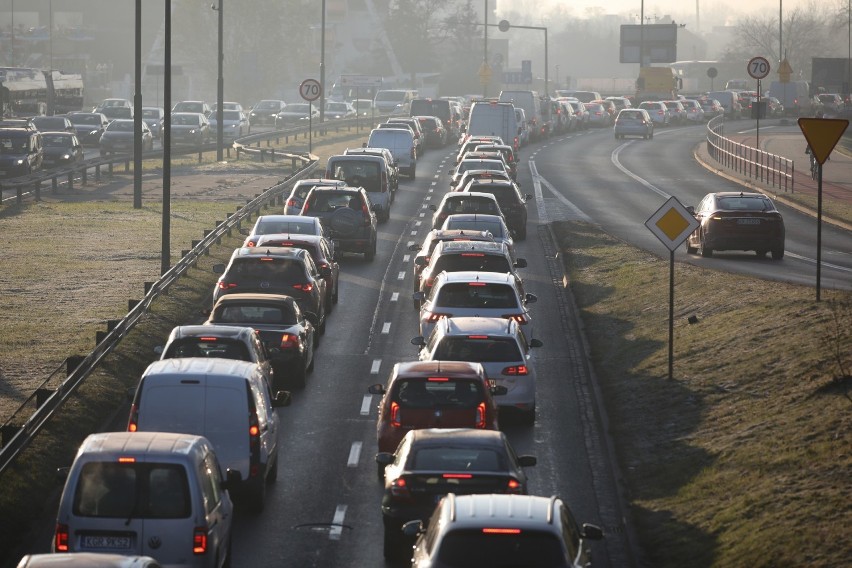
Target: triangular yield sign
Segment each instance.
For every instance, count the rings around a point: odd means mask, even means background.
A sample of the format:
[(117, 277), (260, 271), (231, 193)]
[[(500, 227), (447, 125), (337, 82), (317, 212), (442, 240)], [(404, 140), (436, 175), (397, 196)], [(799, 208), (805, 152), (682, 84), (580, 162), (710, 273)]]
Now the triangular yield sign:
[(804, 135), (813, 154), (819, 164), (823, 165), (848, 126), (849, 120), (842, 119), (798, 118), (798, 122), (799, 126)]

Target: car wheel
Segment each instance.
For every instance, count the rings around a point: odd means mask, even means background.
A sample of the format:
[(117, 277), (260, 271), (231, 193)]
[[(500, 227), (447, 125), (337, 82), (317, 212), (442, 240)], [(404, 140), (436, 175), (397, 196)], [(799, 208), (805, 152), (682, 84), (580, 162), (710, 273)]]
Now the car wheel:
[(655, 133), (651, 132), (648, 137), (649, 139), (653, 139), (654, 135), (654, 134)]
[(277, 482), (278, 470), (278, 457), (277, 452), (274, 461), (267, 474), (266, 481), (267, 484), (273, 484)]
[(266, 491), (266, 482), (262, 479), (257, 479), (250, 487), (248, 498), (248, 507), (253, 514), (258, 514), (262, 513), (265, 507)]
[(303, 361), (300, 360), (297, 368), (293, 370), (291, 381), (293, 388), (301, 390), (305, 388), (306, 382), (306, 376), (307, 372)]
[(535, 421), (535, 405), (531, 410), (522, 412), (520, 418), (521, 423), (525, 425), (530, 426), (534, 425)]
[(319, 335), (324, 335), (326, 331), (327, 323), (327, 310), (326, 312), (324, 307), (323, 309), (324, 311), (324, 315), (319, 325)]
[(713, 252), (712, 248), (706, 246), (703, 235), (700, 240), (701, 254), (702, 257), (712, 257)]
[(315, 354), (312, 354), (311, 360), (310, 364), (306, 367), (306, 371), (309, 373), (313, 372), (315, 365)]
[(412, 166), (409, 170), (409, 179), (413, 180), (416, 179), (416, 166)]
[(332, 302), (333, 304), (337, 304), (339, 300), (339, 283), (335, 288), (332, 295)]
[(690, 242), (688, 237), (685, 241), (687, 254), (694, 254), (697, 252), (697, 248), (690, 245)]
[(785, 251), (783, 244), (781, 246), (776, 248), (772, 249), (771, 254), (773, 260), (779, 260), (783, 259)]
[(764, 249), (760, 250), (756, 250), (756, 256), (759, 258), (765, 258), (767, 254), (768, 251)]
[(385, 477), (385, 465), (377, 463), (377, 477), (380, 482), (383, 482)]
[(527, 229), (525, 224), (518, 228), (517, 234), (518, 240), (525, 240), (527, 237)]

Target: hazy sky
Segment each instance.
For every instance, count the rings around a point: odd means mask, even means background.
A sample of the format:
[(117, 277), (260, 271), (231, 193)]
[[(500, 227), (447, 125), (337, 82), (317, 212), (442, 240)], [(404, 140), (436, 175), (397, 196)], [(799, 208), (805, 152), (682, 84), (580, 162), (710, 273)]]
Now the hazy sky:
[[(805, 6), (809, 0), (751, 0), (744, 2), (737, 0), (697, 0), (693, 2), (689, 0), (644, 0), (644, 8), (646, 16), (655, 14), (659, 16), (672, 13), (680, 13), (687, 11), (694, 14), (697, 5), (700, 11), (717, 9), (721, 6), (729, 6), (744, 14), (751, 14), (764, 10), (777, 15), (780, 2), (784, 10)], [(582, 16), (588, 8), (602, 7), (604, 13), (620, 14), (625, 12), (638, 13), (642, 4), (641, 0), (539, 0), (544, 12), (558, 6), (570, 7), (575, 14)], [(497, 6), (511, 9), (512, 5), (518, 3), (514, 0), (497, 0)]]

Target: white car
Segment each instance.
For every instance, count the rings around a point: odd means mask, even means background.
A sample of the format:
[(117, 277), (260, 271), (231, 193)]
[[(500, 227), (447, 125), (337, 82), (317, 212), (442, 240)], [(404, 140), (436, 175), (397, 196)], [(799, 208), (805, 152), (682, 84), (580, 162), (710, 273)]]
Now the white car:
[(325, 117), (328, 119), (339, 119), (354, 118), (356, 115), (356, 111), (350, 102), (327, 102), (325, 108)]

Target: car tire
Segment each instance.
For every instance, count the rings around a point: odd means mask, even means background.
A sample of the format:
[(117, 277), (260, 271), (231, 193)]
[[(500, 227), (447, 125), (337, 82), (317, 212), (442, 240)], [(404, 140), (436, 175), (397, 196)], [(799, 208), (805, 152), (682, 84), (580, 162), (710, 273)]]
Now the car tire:
[(277, 452), (274, 461), (268, 472), (265, 480), (267, 484), (273, 484), (277, 482), (278, 472), (278, 455)]
[(697, 252), (697, 248), (690, 245), (689, 240), (688, 238), (684, 241), (686, 245), (686, 250), (687, 254), (694, 254)]
[(525, 240), (527, 237), (527, 228), (525, 224), (518, 228), (517, 235), (518, 240)]
[(377, 463), (377, 477), (379, 481), (380, 482), (384, 482), (385, 476), (385, 465)]
[(231, 568), (232, 564), (232, 542), (230, 534), (228, 540), (226, 547), (225, 558), (222, 564), (222, 568)]
[(764, 249), (760, 249), (755, 251), (757, 257), (760, 258), (765, 258), (768, 252), (768, 251)]
[(654, 134), (655, 133), (651, 132), (648, 137), (649, 139), (653, 139), (654, 135)]
[(250, 486), (247, 498), (248, 502), (247, 504), (251, 513), (256, 515), (262, 513), (265, 507), (266, 493), (266, 484), (264, 479), (259, 479)]
[(536, 411), (535, 410), (535, 406), (530, 410), (521, 412), (520, 418), (520, 422), (524, 425), (529, 426), (533, 426), (535, 422)]
[(312, 354), (311, 361), (309, 365), (306, 368), (307, 373), (312, 373), (315, 367), (315, 354)]
[(335, 288), (332, 295), (332, 302), (333, 304), (337, 304), (339, 300), (339, 283)]
[(416, 166), (412, 166), (409, 170), (409, 179), (411, 180), (415, 180), (416, 178)]
[(306, 385), (306, 380), (307, 370), (305, 366), (303, 361), (299, 361), (298, 368), (293, 370), (291, 381), (292, 387), (299, 390), (304, 389)]
[(782, 244), (781, 246), (776, 248), (772, 249), (771, 254), (772, 259), (777, 261), (783, 259), (785, 252), (784, 246)]
[(713, 249), (706, 246), (702, 235), (700, 242), (700, 248), (701, 256), (707, 258), (712, 257), (713, 253)]

